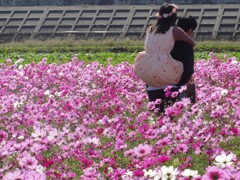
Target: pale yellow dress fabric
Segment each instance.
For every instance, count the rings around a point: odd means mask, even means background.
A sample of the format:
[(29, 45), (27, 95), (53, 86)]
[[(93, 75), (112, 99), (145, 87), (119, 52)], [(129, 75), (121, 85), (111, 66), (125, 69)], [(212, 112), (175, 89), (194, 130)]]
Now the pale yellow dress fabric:
[(173, 27), (170, 28), (165, 34), (152, 32), (150, 34), (147, 30), (146, 36), (145, 45), (144, 44), (145, 51), (139, 52), (135, 59), (134, 68), (134, 72), (142, 81), (151, 86), (157, 87), (161, 87), (173, 84), (177, 84), (179, 81), (183, 72), (183, 66), (182, 62), (173, 59), (170, 53), (173, 48), (175, 42), (173, 35)]

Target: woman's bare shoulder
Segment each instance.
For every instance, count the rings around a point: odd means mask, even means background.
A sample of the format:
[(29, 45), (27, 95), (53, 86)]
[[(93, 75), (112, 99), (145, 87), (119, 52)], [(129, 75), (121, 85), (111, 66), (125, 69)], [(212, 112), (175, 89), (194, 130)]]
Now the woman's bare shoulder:
[(180, 28), (176, 26), (174, 26), (173, 29), (173, 34), (180, 35), (178, 34), (182, 35), (183, 32), (184, 34), (184, 31)]

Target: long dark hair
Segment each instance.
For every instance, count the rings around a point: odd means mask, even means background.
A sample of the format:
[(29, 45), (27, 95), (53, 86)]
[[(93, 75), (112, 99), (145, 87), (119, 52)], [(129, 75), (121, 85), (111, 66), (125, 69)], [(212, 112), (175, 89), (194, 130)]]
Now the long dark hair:
[(160, 7), (159, 12), (157, 16), (158, 19), (156, 23), (150, 26), (149, 31), (149, 32), (153, 32), (156, 28), (156, 33), (161, 33), (165, 34), (169, 29), (171, 26), (175, 25), (177, 18), (176, 6), (174, 5), (165, 3)]

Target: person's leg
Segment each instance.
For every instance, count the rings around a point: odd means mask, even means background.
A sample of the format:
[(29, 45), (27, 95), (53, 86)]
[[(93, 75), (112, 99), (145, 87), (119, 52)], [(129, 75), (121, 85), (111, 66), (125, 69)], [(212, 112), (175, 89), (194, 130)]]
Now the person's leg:
[(191, 101), (192, 104), (194, 104), (196, 100), (195, 101), (196, 95), (195, 84), (188, 84), (187, 87), (187, 97), (189, 97)]
[[(151, 102), (155, 102), (157, 99), (161, 99), (163, 102), (165, 98), (164, 91), (161, 89), (158, 90), (153, 90), (147, 91), (149, 101)], [(164, 108), (164, 104), (162, 101), (159, 106), (158, 104), (156, 107), (157, 108), (159, 108), (159, 112), (163, 112)]]
[(153, 102), (157, 100), (157, 99), (161, 99), (163, 101), (159, 104), (161, 105), (157, 105), (156, 108), (159, 108), (159, 112), (163, 112), (166, 107), (171, 105), (177, 101), (178, 99), (179, 101), (179, 95), (173, 98), (172, 96), (171, 98), (171, 94), (174, 92), (178, 92), (178, 88), (171, 88), (170, 91), (171, 92), (167, 98), (166, 96), (166, 92), (162, 89), (157, 90), (153, 90), (147, 91), (148, 97), (150, 102)]

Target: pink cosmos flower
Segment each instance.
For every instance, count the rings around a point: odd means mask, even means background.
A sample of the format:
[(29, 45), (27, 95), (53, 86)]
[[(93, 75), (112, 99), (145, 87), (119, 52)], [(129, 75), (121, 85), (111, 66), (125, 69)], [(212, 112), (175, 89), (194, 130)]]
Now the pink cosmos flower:
[(38, 162), (38, 160), (34, 157), (29, 154), (26, 154), (24, 157), (19, 160), (19, 165), (26, 168), (31, 169), (36, 169)]
[(224, 169), (224, 172), (226, 176), (226, 179), (232, 180), (236, 180), (240, 179), (240, 171), (236, 169)]
[(42, 58), (42, 61), (45, 62), (47, 61), (47, 58)]
[(129, 150), (124, 152), (124, 156), (128, 157), (129, 155), (129, 157), (134, 155), (134, 150), (132, 149)]
[(83, 138), (83, 143), (88, 144), (93, 144), (97, 146), (101, 145), (100, 144), (100, 141), (99, 138), (95, 137), (90, 138), (92, 137), (88, 137), (84, 139)]
[(161, 104), (162, 103), (162, 99), (157, 99), (155, 102), (155, 104)]
[[(170, 117), (171, 116), (175, 116), (176, 114), (176, 110), (175, 112), (176, 109), (170, 106), (171, 107), (166, 108), (165, 113), (166, 115)], [(179, 109), (178, 112), (180, 112)]]
[(7, 172), (5, 176), (4, 175), (3, 180), (18, 180), (16, 179), (23, 180), (24, 179), (24, 175), (21, 170), (17, 169), (13, 172)]
[(155, 108), (155, 103), (153, 102), (148, 102), (147, 107), (149, 110), (154, 110)]
[(147, 155), (151, 153), (152, 149), (152, 146), (145, 144), (146, 145), (142, 144), (139, 144), (137, 148), (136, 146), (134, 149), (134, 154), (138, 157), (142, 157)]
[(188, 147), (184, 144), (178, 144), (177, 147), (177, 151), (182, 153), (186, 153), (188, 151)]
[(110, 173), (108, 177), (110, 178), (108, 179), (122, 179), (120, 177), (124, 176), (126, 172), (126, 170), (124, 169), (119, 168), (115, 169), (110, 169)]
[(77, 61), (78, 59), (75, 55), (72, 59), (72, 61)]
[(116, 138), (115, 150), (122, 150), (126, 148), (127, 146), (128, 145), (123, 142), (125, 141), (119, 138)]
[(205, 175), (203, 175), (202, 180), (223, 180), (227, 177), (226, 176), (223, 170), (215, 166), (211, 166), (213, 167), (209, 167), (206, 169), (207, 171)]
[[(22, 159), (28, 159), (23, 152), (32, 152), (31, 156), (36, 158), (38, 162), (48, 169), (47, 176), (51, 179), (70, 179), (67, 174), (69, 170), (66, 164), (62, 163), (63, 159), (71, 157), (79, 161), (84, 157), (91, 160), (93, 167), (98, 173), (103, 166), (112, 166), (114, 172), (113, 177), (118, 176), (123, 169), (114, 171), (119, 168), (118, 150), (128, 156), (129, 164), (123, 165), (133, 171), (140, 168), (151, 166), (151, 159), (155, 158), (160, 163), (166, 160), (161, 156), (158, 160), (158, 156), (165, 154), (174, 159), (173, 154), (185, 151), (179, 147), (179, 152), (175, 146), (180, 142), (192, 148), (195, 153), (201, 153), (210, 157), (209, 163), (213, 163), (213, 157), (220, 153), (219, 143), (223, 141), (227, 142), (234, 137), (238, 136), (240, 131), (239, 122), (240, 111), (239, 106), (239, 85), (238, 81), (240, 65), (235, 58), (230, 58), (227, 62), (219, 60), (215, 57), (209, 60), (201, 60), (196, 62), (195, 78), (197, 94), (195, 105), (189, 110), (190, 104), (189, 97), (170, 107), (168, 113), (155, 118), (157, 123), (149, 125), (151, 121), (150, 117), (155, 116), (152, 111), (146, 110), (147, 98), (144, 84), (140, 82), (132, 72), (132, 66), (126, 62), (115, 65), (104, 66), (97, 63), (89, 63), (87, 68), (84, 62), (71, 61), (63, 64), (34, 63), (26, 65), (20, 70), (17, 65), (1, 64), (0, 79), (1, 85), (0, 110), (2, 121), (1, 130), (6, 132), (8, 137), (2, 137), (0, 154), (3, 164), (0, 170), (0, 179), (8, 173), (13, 171), (11, 162), (7, 161), (8, 156), (12, 157), (17, 152), (16, 162), (13, 168), (28, 169)], [(136, 143), (152, 141), (157, 143), (146, 156), (138, 157), (133, 148), (128, 151), (124, 151), (125, 142), (132, 143)], [(60, 150), (47, 159), (37, 157), (43, 155), (45, 151), (52, 151), (55, 147)], [(178, 167), (181, 171), (195, 162), (187, 160)], [(230, 177), (225, 166), (224, 173), (227, 178), (239, 178), (236, 172), (230, 172)], [(112, 155), (108, 161), (106, 157), (100, 157), (104, 152), (110, 150)], [(46, 133), (36, 133), (35, 124), (41, 124), (40, 126)], [(239, 168), (239, 161), (234, 159), (227, 168), (232, 168), (236, 163)], [(25, 103), (15, 110), (13, 105), (17, 101)], [(44, 92), (49, 89), (50, 93), (55, 95), (51, 98), (44, 96)], [(83, 179), (101, 179), (98, 175), (88, 177), (83, 175)], [(39, 168), (30, 166), (35, 172)], [(87, 137), (91, 137), (86, 143), (83, 142)], [(9, 169), (2, 169), (7, 165)], [(138, 179), (145, 177), (131, 177)], [(65, 131), (63, 127), (70, 129)], [(107, 142), (101, 140), (107, 138)], [(175, 118), (169, 117), (179, 115)], [(58, 97), (57, 92), (61, 92)], [(21, 99), (21, 95), (26, 97)], [(100, 139), (91, 139), (95, 137)]]
[(179, 88), (179, 93), (181, 93), (187, 90), (187, 86), (185, 85), (183, 86), (181, 86), (180, 90)]
[(155, 144), (157, 144), (159, 148), (170, 145), (171, 141), (169, 139), (165, 138), (161, 139)]
[(76, 177), (76, 173), (72, 172), (68, 172), (67, 175), (68, 178), (71, 179), (75, 178)]
[(24, 180), (46, 180), (46, 175), (35, 171), (28, 171), (24, 172)]
[(87, 180), (96, 180), (100, 177), (100, 173), (94, 168), (93, 167), (89, 167), (89, 168), (83, 170), (83, 175), (81, 177), (82, 179)]
[(173, 98), (177, 97), (179, 93), (177, 92), (173, 92), (171, 95), (172, 99)]
[(209, 56), (213, 56), (215, 54), (213, 52), (209, 52)]
[(10, 64), (12, 61), (11, 59), (8, 59), (7, 58), (6, 63)]

